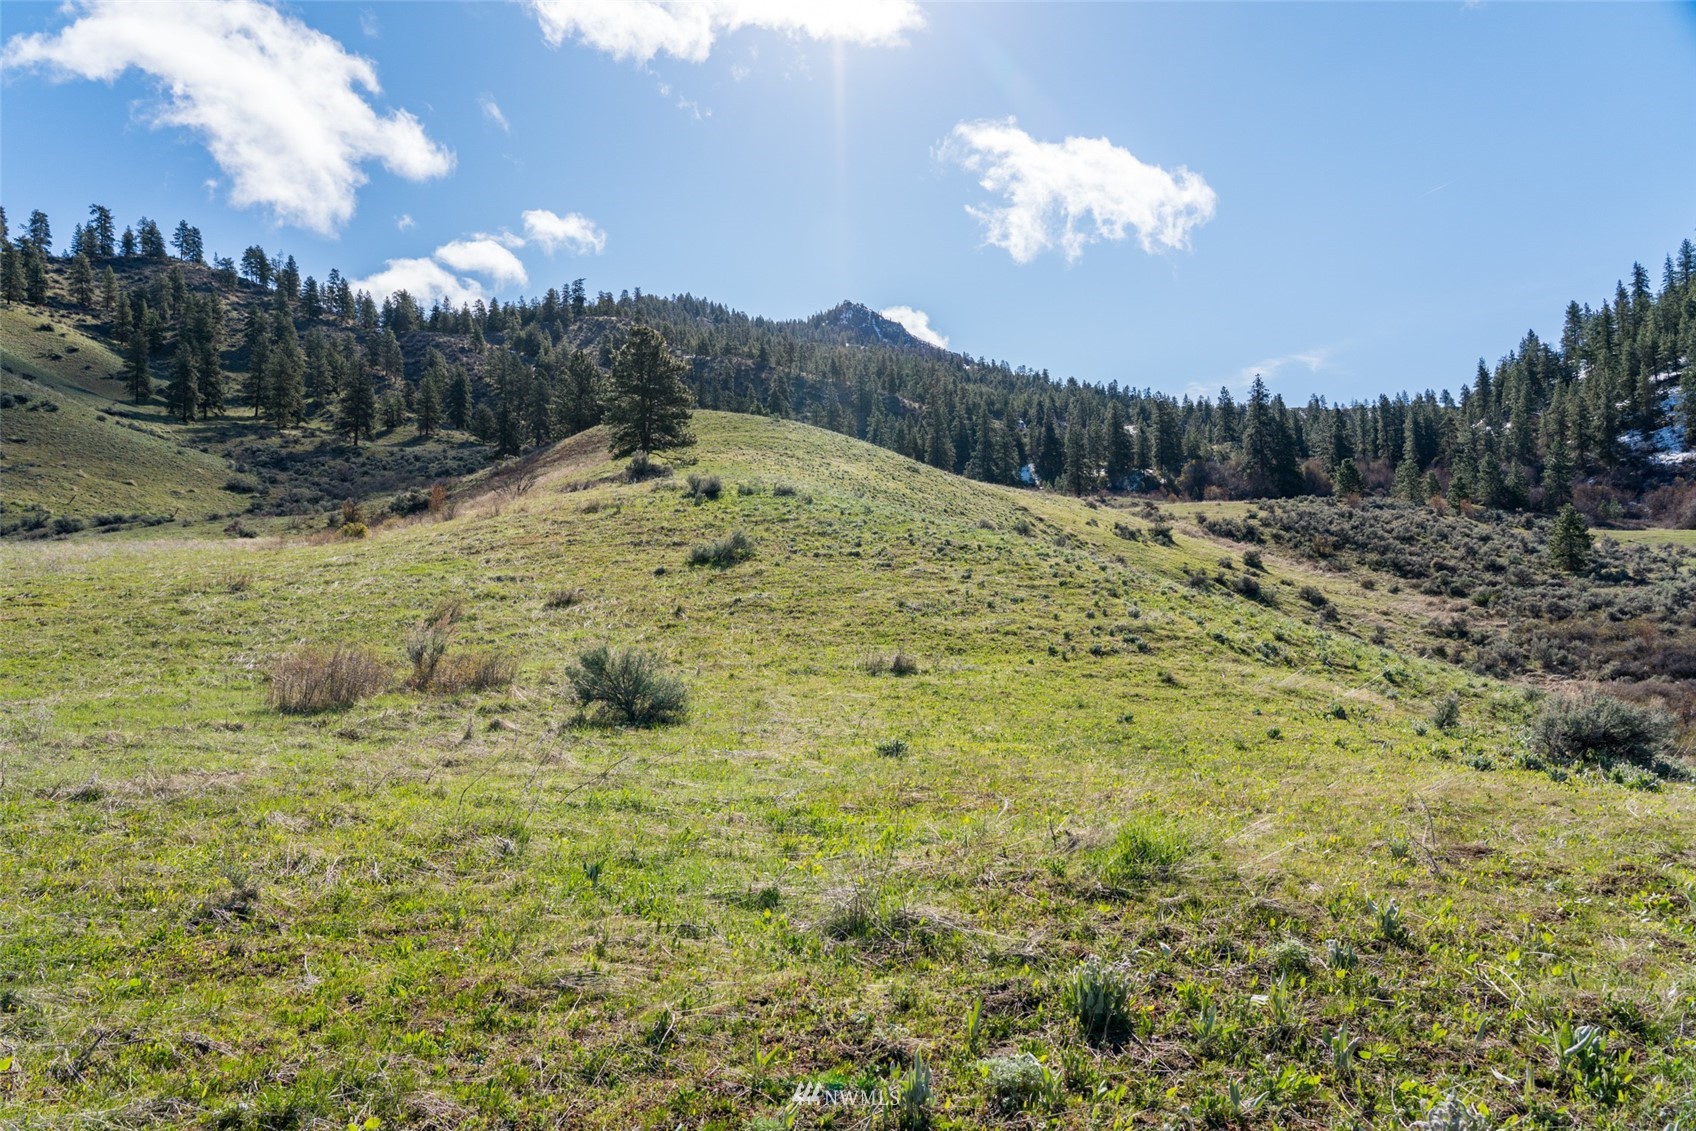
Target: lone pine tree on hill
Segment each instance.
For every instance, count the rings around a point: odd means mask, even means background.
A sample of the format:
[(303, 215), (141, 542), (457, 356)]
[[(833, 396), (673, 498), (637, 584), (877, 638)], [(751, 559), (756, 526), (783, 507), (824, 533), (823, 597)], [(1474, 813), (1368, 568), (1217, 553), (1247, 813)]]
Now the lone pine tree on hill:
[(638, 451), (654, 451), (687, 446), (695, 442), (689, 426), (694, 396), (682, 381), (685, 363), (670, 352), (660, 334), (647, 326), (636, 326), (614, 356), (604, 416), (609, 428), (609, 447), (616, 458)]

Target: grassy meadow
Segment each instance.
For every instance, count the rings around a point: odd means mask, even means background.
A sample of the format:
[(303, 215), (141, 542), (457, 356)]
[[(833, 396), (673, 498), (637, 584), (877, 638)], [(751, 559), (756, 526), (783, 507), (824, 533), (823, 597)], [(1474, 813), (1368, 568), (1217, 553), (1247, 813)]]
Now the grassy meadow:
[[(896, 1111), (790, 1105), (798, 1086), (897, 1084), (924, 1065), (931, 1127), (1407, 1128), (1452, 1094), (1453, 1127), (1628, 1128), (1696, 1126), (1696, 796), (1687, 783), (1647, 790), (1514, 768), (1535, 694), (1367, 643), (1376, 626), (1391, 644), (1426, 611), (1266, 553), (1260, 600), (1187, 582), (1187, 570), (1239, 577), (1250, 567), (1185, 523), (1169, 545), (1135, 512), (969, 482), (802, 424), (703, 412), (672, 476), (627, 483), (595, 430), (551, 449), (527, 480), (461, 496), (448, 514), (377, 526), (368, 537), (76, 540), (0, 546), (0, 1127), (441, 1128), (873, 1126)], [(652, 730), (595, 725), (574, 704), (567, 672), (580, 650), (603, 643), (655, 651), (690, 690), (686, 721)], [(394, 666), (394, 688), (342, 711), (288, 716), (269, 707), (267, 672), (293, 646), (368, 645)], [(498, 650), (519, 662), (511, 688), (443, 696), (404, 689), (406, 632), (448, 601), (461, 603), (452, 651)], [(1068, 985), (1092, 955), (1108, 968), (1126, 1023), (1109, 1037), (1081, 1026)], [(687, 565), (691, 547), (742, 530), (755, 552), (725, 568)], [(717, 499), (690, 499), (688, 473), (721, 477)], [(1321, 619), (1301, 587), (1316, 586), (1337, 616)], [(1459, 722), (1432, 721), (1453, 695)]]

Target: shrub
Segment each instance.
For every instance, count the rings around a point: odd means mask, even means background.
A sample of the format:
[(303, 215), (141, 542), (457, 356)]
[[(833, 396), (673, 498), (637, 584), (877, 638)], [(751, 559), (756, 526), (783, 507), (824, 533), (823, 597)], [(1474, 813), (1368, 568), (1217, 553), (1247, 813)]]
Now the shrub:
[(437, 668), (451, 639), (460, 610), (460, 605), (456, 602), (441, 606), (429, 617), (421, 621), (408, 632), (405, 642), (406, 653), (414, 668), (408, 680), (409, 686), (421, 690), (429, 687), (434, 679)]
[(1245, 568), (1260, 572), (1264, 571), (1263, 557), (1259, 550), (1249, 549), (1242, 552), (1242, 563)]
[(518, 658), (510, 653), (494, 650), (482, 650), (454, 654), (444, 657), (436, 668), (430, 686), (433, 690), (446, 694), (455, 694), (466, 691), (502, 689), (510, 687), (517, 675)]
[(1000, 1112), (1009, 1114), (1048, 1106), (1049, 1101), (1062, 1098), (1060, 1082), (1052, 1071), (1029, 1052), (992, 1057), (980, 1062), (979, 1066), (992, 1102)]
[(1120, 828), (1102, 870), (1102, 881), (1113, 887), (1132, 886), (1163, 875), (1190, 854), (1190, 845), (1180, 833), (1168, 824), (1150, 817), (1135, 817)]
[(672, 475), (672, 469), (663, 463), (653, 460), (649, 453), (639, 450), (633, 454), (625, 469), (624, 475), (627, 482), (634, 483), (650, 478), (663, 477)]
[(580, 653), (578, 666), (568, 672), (579, 702), (585, 706), (600, 705), (622, 723), (639, 726), (650, 726), (678, 721), (686, 711), (687, 693), (681, 682), (661, 671), (659, 659), (647, 653), (624, 649), (611, 649), (604, 645)]
[(1538, 752), (1556, 765), (1595, 764), (1607, 769), (1618, 761), (1640, 766), (1652, 766), (1670, 743), (1673, 731), (1673, 720), (1662, 710), (1634, 706), (1600, 693), (1588, 693), (1573, 697), (1558, 697), (1549, 699), (1533, 724), (1532, 741)]
[(229, 492), (243, 494), (256, 494), (260, 489), (260, 482), (251, 476), (237, 474), (227, 479), (223, 489)]
[(874, 750), (879, 756), (896, 759), (904, 758), (909, 751), (909, 745), (904, 739), (889, 739), (877, 743)]
[(687, 496), (697, 503), (717, 500), (722, 492), (722, 482), (719, 476), (690, 473), (687, 477)]
[(582, 588), (570, 588), (553, 591), (544, 600), (544, 607), (549, 609), (562, 608), (570, 608), (581, 603), (587, 599), (587, 593)]
[(874, 676), (890, 674), (900, 677), (917, 673), (920, 669), (917, 660), (903, 651), (898, 649), (891, 653), (867, 653), (859, 659), (858, 665), (866, 674)]
[(419, 489), (412, 488), (395, 495), (386, 506), (389, 512), (396, 515), (410, 515), (431, 509), (431, 495)]
[(338, 532), (339, 537), (350, 539), (364, 539), (368, 533), (368, 527), (362, 522), (349, 522), (341, 526)]
[(1431, 723), (1440, 730), (1448, 731), (1454, 728), (1458, 725), (1460, 718), (1460, 702), (1458, 696), (1451, 694), (1438, 701), (1433, 708), (1431, 718)]
[(331, 648), (303, 645), (276, 660), (271, 669), (270, 703), (275, 709), (287, 713), (303, 714), (346, 708), (361, 699), (382, 692), (389, 684), (393, 674), (370, 649), (341, 645)]
[(752, 556), (755, 544), (739, 529), (727, 537), (708, 543), (698, 544), (691, 548), (687, 559), (690, 566), (711, 565), (720, 568), (726, 568)]
[(1129, 977), (1117, 968), (1104, 964), (1097, 956), (1092, 956), (1076, 967), (1062, 988), (1062, 1006), (1077, 1022), (1086, 1040), (1095, 1044), (1113, 1043), (1124, 1038), (1131, 1030), (1131, 983)]
[(1314, 608), (1320, 608), (1328, 604), (1329, 600), (1323, 592), (1311, 585), (1303, 585), (1298, 592), (1298, 596), (1304, 601)]
[(791, 484), (779, 482), (773, 485), (772, 490), (772, 495), (776, 497), (791, 497), (798, 494), (798, 489)]

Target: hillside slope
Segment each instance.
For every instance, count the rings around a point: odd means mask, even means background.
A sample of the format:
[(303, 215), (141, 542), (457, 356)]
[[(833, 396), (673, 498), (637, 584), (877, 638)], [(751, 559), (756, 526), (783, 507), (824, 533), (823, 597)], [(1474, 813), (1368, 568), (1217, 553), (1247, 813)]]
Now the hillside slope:
[(39, 312), (11, 307), (0, 310), (0, 391), (7, 399), (0, 407), (0, 497), (9, 524), (32, 509), (88, 521), (98, 517), (197, 518), (247, 507), (247, 499), (225, 489), (233, 471), (226, 461), (192, 446), (196, 433), (166, 422), (162, 413), (122, 403), (121, 361), (107, 346), (65, 318), (44, 318)]
[[(892, 1081), (920, 1055), (933, 1073), (933, 1126), (1405, 1126), (1450, 1091), (1520, 1126), (1644, 1127), (1691, 1118), (1696, 797), (1682, 783), (1639, 794), (1595, 778), (1562, 782), (1509, 767), (1530, 702), (1520, 691), (1377, 648), (1310, 617), (1296, 576), (1273, 559), (1258, 602), (1186, 576), (1223, 569), (1220, 546), (1075, 500), (977, 484), (794, 422), (704, 412), (675, 476), (628, 483), (593, 430), (544, 452), (526, 480), (460, 501), (452, 517), (386, 526), (364, 540), (12, 545), (0, 550), (0, 695), (7, 717), (1, 768), (0, 971), (1, 1119), (55, 1123), (95, 1110), (116, 1125), (522, 1127), (737, 1127), (782, 1116), (798, 1084)], [(520, 663), (513, 688), (443, 697), (397, 689), (338, 713), (284, 717), (267, 708), (265, 671), (298, 642), (369, 644), (401, 675), (406, 631), (446, 600), (463, 603), (453, 651), (504, 649)], [(601, 642), (659, 652), (690, 688), (688, 719), (654, 730), (603, 729), (576, 719), (565, 674), (579, 650)], [(1121, 1042), (1090, 1042), (1066, 1011), (1066, 981), (1089, 954), (1123, 973), (1133, 1023)], [(726, 568), (688, 566), (690, 547), (742, 530), (754, 554)], [(1599, 1027), (1583, 1067), (1550, 1047), (1563, 1022)], [(686, 472), (722, 477), (720, 497), (695, 503), (684, 492)], [(1430, 727), (1432, 703), (1456, 694), (1455, 728)], [(1353, 613), (1376, 599), (1337, 583), (1330, 598)], [(917, 671), (879, 671), (898, 650)]]

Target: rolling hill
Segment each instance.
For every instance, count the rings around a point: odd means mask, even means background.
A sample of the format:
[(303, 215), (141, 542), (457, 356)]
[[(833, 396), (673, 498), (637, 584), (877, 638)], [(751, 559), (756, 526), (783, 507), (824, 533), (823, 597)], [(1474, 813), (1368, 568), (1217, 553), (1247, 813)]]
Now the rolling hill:
[[(1447, 1113), (1455, 1126), (1659, 1128), (1696, 1121), (1691, 932), (1696, 931), (1696, 797), (1687, 783), (1524, 768), (1537, 693), (1393, 649), (1420, 632), (1436, 598), (1382, 590), (1271, 543), (1258, 554), (1144, 508), (972, 482), (875, 446), (792, 421), (702, 411), (670, 474), (634, 479), (594, 428), (458, 489), (443, 507), (351, 537), (11, 543), (0, 548), (3, 854), (0, 876), (0, 1122), (229, 1127), (775, 1127), (821, 1115), (790, 1097), (927, 1080), (932, 1127), (1402, 1127)], [(691, 696), (683, 722), (650, 729), (598, 725), (574, 704), (569, 669), (598, 643), (656, 654)], [(289, 716), (267, 705), (272, 664), (301, 645), (373, 648), (391, 688), (342, 711)], [(493, 652), (517, 666), (511, 685), (445, 694), (405, 688), (409, 632), (455, 621), (448, 656)], [(695, 549), (740, 532), (752, 543), (746, 560), (690, 566)], [(1119, 1000), (1120, 1031), (1079, 1024), (1090, 987)]]

